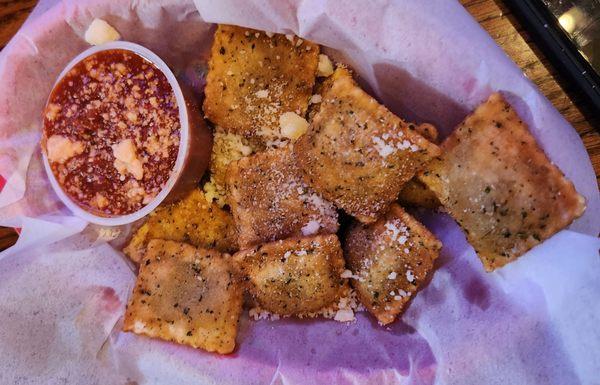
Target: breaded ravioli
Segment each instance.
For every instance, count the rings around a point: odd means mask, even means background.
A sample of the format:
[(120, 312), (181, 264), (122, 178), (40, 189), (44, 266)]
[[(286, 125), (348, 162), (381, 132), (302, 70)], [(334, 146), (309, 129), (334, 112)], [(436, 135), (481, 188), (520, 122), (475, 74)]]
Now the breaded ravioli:
[(195, 246), (217, 250), (223, 252), (234, 252), (238, 250), (237, 235), (232, 215), (215, 204), (207, 202), (203, 192), (199, 189), (195, 189), (182, 200), (174, 204), (159, 207), (135, 233), (129, 243), (122, 251), (135, 262), (139, 263), (145, 251), (148, 242), (153, 239), (160, 239), (187, 242)]
[(240, 270), (239, 274), (249, 292), (261, 308), (281, 316), (301, 316), (311, 314), (334, 304), (348, 292), (347, 280), (341, 277), (344, 270), (344, 261), (340, 244), (336, 235), (319, 235), (314, 237), (292, 238), (265, 244), (235, 254), (234, 258)]
[(197, 248), (187, 244), (170, 241), (151, 240), (141, 262), (140, 269), (133, 293), (128, 304), (124, 321), (124, 330), (147, 336), (175, 342), (217, 353), (226, 354), (234, 350), (238, 324), (242, 308), (242, 299), (243, 291), (234, 278), (234, 270), (229, 256), (213, 251)]
[(323, 91), (319, 110), (315, 115), (306, 134), (301, 137), (294, 145), (294, 153), (306, 182), (326, 199), (364, 223), (371, 223), (375, 221), (388, 210), (390, 204), (397, 199), (403, 185), (419, 171), (435, 156), (440, 154), (439, 148), (421, 136), (417, 131), (384, 107), (358, 87), (348, 70), (339, 66), (335, 73), (325, 82), (331, 85)]
[(215, 33), (215, 37), (212, 47), (203, 108), (208, 119), (229, 132), (247, 137), (259, 137), (266, 141), (279, 137), (280, 115), (289, 112), (293, 112), (301, 116), (305, 115), (315, 82), (319, 52), (318, 45), (290, 35), (272, 34), (236, 26), (226, 25), (219, 25)]
[(393, 322), (406, 308), (410, 300), (429, 279), (433, 271), (433, 266), (442, 245), (425, 227), (407, 213), (398, 204), (393, 204), (386, 215), (373, 224), (366, 225), (356, 222), (351, 226), (346, 236), (344, 247), (345, 258), (353, 275), (352, 284), (357, 291), (361, 303), (384, 325)]
[(570, 224), (574, 219), (582, 215), (585, 209), (585, 199), (576, 192), (573, 185), (547, 157), (530, 134), (526, 125), (499, 93), (494, 93), (458, 126), (454, 133), (442, 143), (443, 154), (431, 163), (419, 177), (436, 195), (449, 213), (461, 226), (488, 271), (501, 267), (514, 260), (533, 247)]
[(338, 229), (338, 215), (334, 206), (326, 201), (303, 182), (300, 171), (297, 167), (289, 146), (274, 149), (232, 162), (229, 168), (228, 179), (229, 202), (238, 232), (240, 248), (243, 249), (259, 244), (295, 236), (304, 236), (335, 233)]

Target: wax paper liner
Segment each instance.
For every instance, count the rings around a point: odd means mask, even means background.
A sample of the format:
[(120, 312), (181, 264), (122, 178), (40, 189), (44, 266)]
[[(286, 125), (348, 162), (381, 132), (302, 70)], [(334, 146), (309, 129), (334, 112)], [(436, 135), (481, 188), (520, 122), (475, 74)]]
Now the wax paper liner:
[[(7, 184), (0, 194), (0, 224), (24, 227), (17, 245), (0, 255), (0, 384), (295, 384), (318, 383), (358, 384), (600, 384), (600, 302), (598, 188), (591, 164), (578, 135), (457, 2), (448, 0), (412, 1), (295, 1), (222, 0), (193, 2), (180, 1), (42, 1), (22, 29), (0, 55), (0, 172)], [(94, 17), (102, 17), (117, 28), (125, 39), (146, 45), (164, 58), (181, 78), (200, 89), (214, 22), (237, 24), (275, 32), (294, 33), (324, 45), (328, 54), (353, 66), (361, 77), (361, 84), (395, 112), (409, 120), (433, 122), (445, 134), (492, 91), (502, 91), (528, 124), (545, 151), (588, 200), (588, 210), (581, 219), (517, 261), (488, 275), (452, 219), (425, 211), (416, 213), (445, 243), (433, 280), (416, 298), (401, 320), (384, 329), (366, 314), (358, 314), (356, 322), (348, 325), (326, 320), (241, 321), (238, 350), (226, 357), (120, 332), (121, 315), (135, 278), (131, 267), (118, 251), (130, 228), (107, 229), (89, 225), (69, 214), (52, 192), (43, 173), (38, 144), (41, 128), (41, 111), (53, 83), (63, 66), (86, 46), (81, 36)]]

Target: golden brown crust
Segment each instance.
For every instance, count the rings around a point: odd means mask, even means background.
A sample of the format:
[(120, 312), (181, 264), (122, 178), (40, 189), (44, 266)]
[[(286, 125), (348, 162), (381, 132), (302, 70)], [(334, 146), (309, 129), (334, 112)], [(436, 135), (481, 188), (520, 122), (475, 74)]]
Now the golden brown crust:
[(294, 152), (307, 183), (338, 207), (365, 223), (373, 222), (386, 211), (391, 203), (396, 200), (403, 185), (409, 180), (433, 157), (439, 155), (439, 148), (419, 135), (415, 129), (409, 129), (409, 125), (393, 114), (358, 87), (347, 70), (339, 67), (332, 76), (330, 88), (324, 91), (319, 112), (315, 115), (308, 132), (295, 143)]
[(206, 117), (214, 123), (233, 133), (249, 137), (261, 135), (267, 139), (279, 131), (279, 118), (282, 113), (295, 112), (304, 117), (315, 80), (318, 60), (319, 48), (316, 44), (297, 38), (288, 39), (285, 35), (277, 34), (269, 38), (264, 32), (228, 25), (219, 25), (216, 32), (209, 63), (209, 69), (205, 91), (204, 110)]
[(263, 152), (231, 163), (228, 178), (229, 201), (239, 235), (238, 239), (241, 249), (263, 243), (295, 236), (335, 233), (338, 229), (337, 212), (332, 204), (324, 200), (304, 183), (288, 146)]
[(321, 235), (308, 238), (293, 238), (274, 242), (236, 253), (234, 259), (241, 270), (239, 274), (246, 283), (246, 287), (262, 309), (281, 316), (304, 316), (318, 311), (335, 303), (343, 296), (347, 294), (347, 280), (340, 277), (344, 270), (344, 263), (341, 247), (336, 235)]
[(427, 123), (422, 124), (418, 125), (409, 124), (409, 129), (413, 129), (426, 139), (433, 143), (437, 143), (439, 134), (436, 127), (431, 124)]
[(234, 272), (228, 257), (217, 252), (201, 249), (182, 243), (152, 239), (141, 263), (135, 287), (127, 308), (124, 321), (124, 330), (147, 336), (175, 342), (210, 351), (226, 354), (233, 351), (242, 304), (242, 290), (234, 278)]
[(432, 274), (434, 261), (438, 256), (441, 244), (426, 228), (408, 214), (398, 204), (393, 204), (386, 215), (373, 224), (367, 225), (354, 222), (347, 235), (344, 246), (345, 257), (350, 268), (354, 275), (352, 283), (362, 304), (384, 325), (393, 322), (406, 308), (411, 299)]
[(517, 258), (530, 249), (568, 225), (585, 211), (585, 199), (577, 193), (572, 183), (565, 178), (559, 169), (550, 162), (515, 111), (499, 94), (495, 93), (460, 124), (455, 131), (442, 145), (443, 155), (431, 163), (419, 177), (435, 193), (451, 215), (461, 225), (488, 272), (496, 269)]
[(195, 189), (183, 200), (171, 205), (159, 207), (135, 233), (129, 243), (122, 251), (135, 262), (139, 263), (145, 252), (146, 246), (151, 239), (160, 239), (187, 242), (195, 246), (206, 248), (213, 248), (222, 252), (234, 252), (238, 250), (237, 241), (237, 233), (233, 221), (232, 215), (215, 204), (207, 202), (201, 189)]
[(424, 184), (416, 177), (409, 181), (403, 186), (398, 199), (399, 203), (405, 206), (423, 207), (433, 209), (440, 207), (441, 203), (435, 194)]

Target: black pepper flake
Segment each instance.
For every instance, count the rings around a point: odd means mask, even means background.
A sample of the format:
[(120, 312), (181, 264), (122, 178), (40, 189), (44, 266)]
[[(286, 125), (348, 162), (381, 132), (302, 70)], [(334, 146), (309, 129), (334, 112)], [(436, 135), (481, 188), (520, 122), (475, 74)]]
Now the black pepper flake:
[(224, 55), (226, 51), (224, 47), (222, 46), (219, 51), (221, 55)]

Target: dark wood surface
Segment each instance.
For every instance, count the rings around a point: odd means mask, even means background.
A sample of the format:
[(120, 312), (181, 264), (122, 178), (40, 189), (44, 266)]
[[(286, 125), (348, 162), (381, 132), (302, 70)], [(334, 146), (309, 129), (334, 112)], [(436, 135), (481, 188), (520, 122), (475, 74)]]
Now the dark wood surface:
[[(523, 70), (526, 74), (575, 128), (580, 135), (590, 155), (597, 177), (600, 175), (600, 135), (594, 129), (599, 123), (584, 99), (570, 84), (555, 71), (524, 30), (519, 22), (501, 0), (460, 0), (465, 7), (482, 26)], [(37, 2), (37, 0), (0, 0), (0, 50), (4, 47), (23, 23)], [(0, 228), (0, 251), (16, 243), (17, 235), (13, 229)]]

